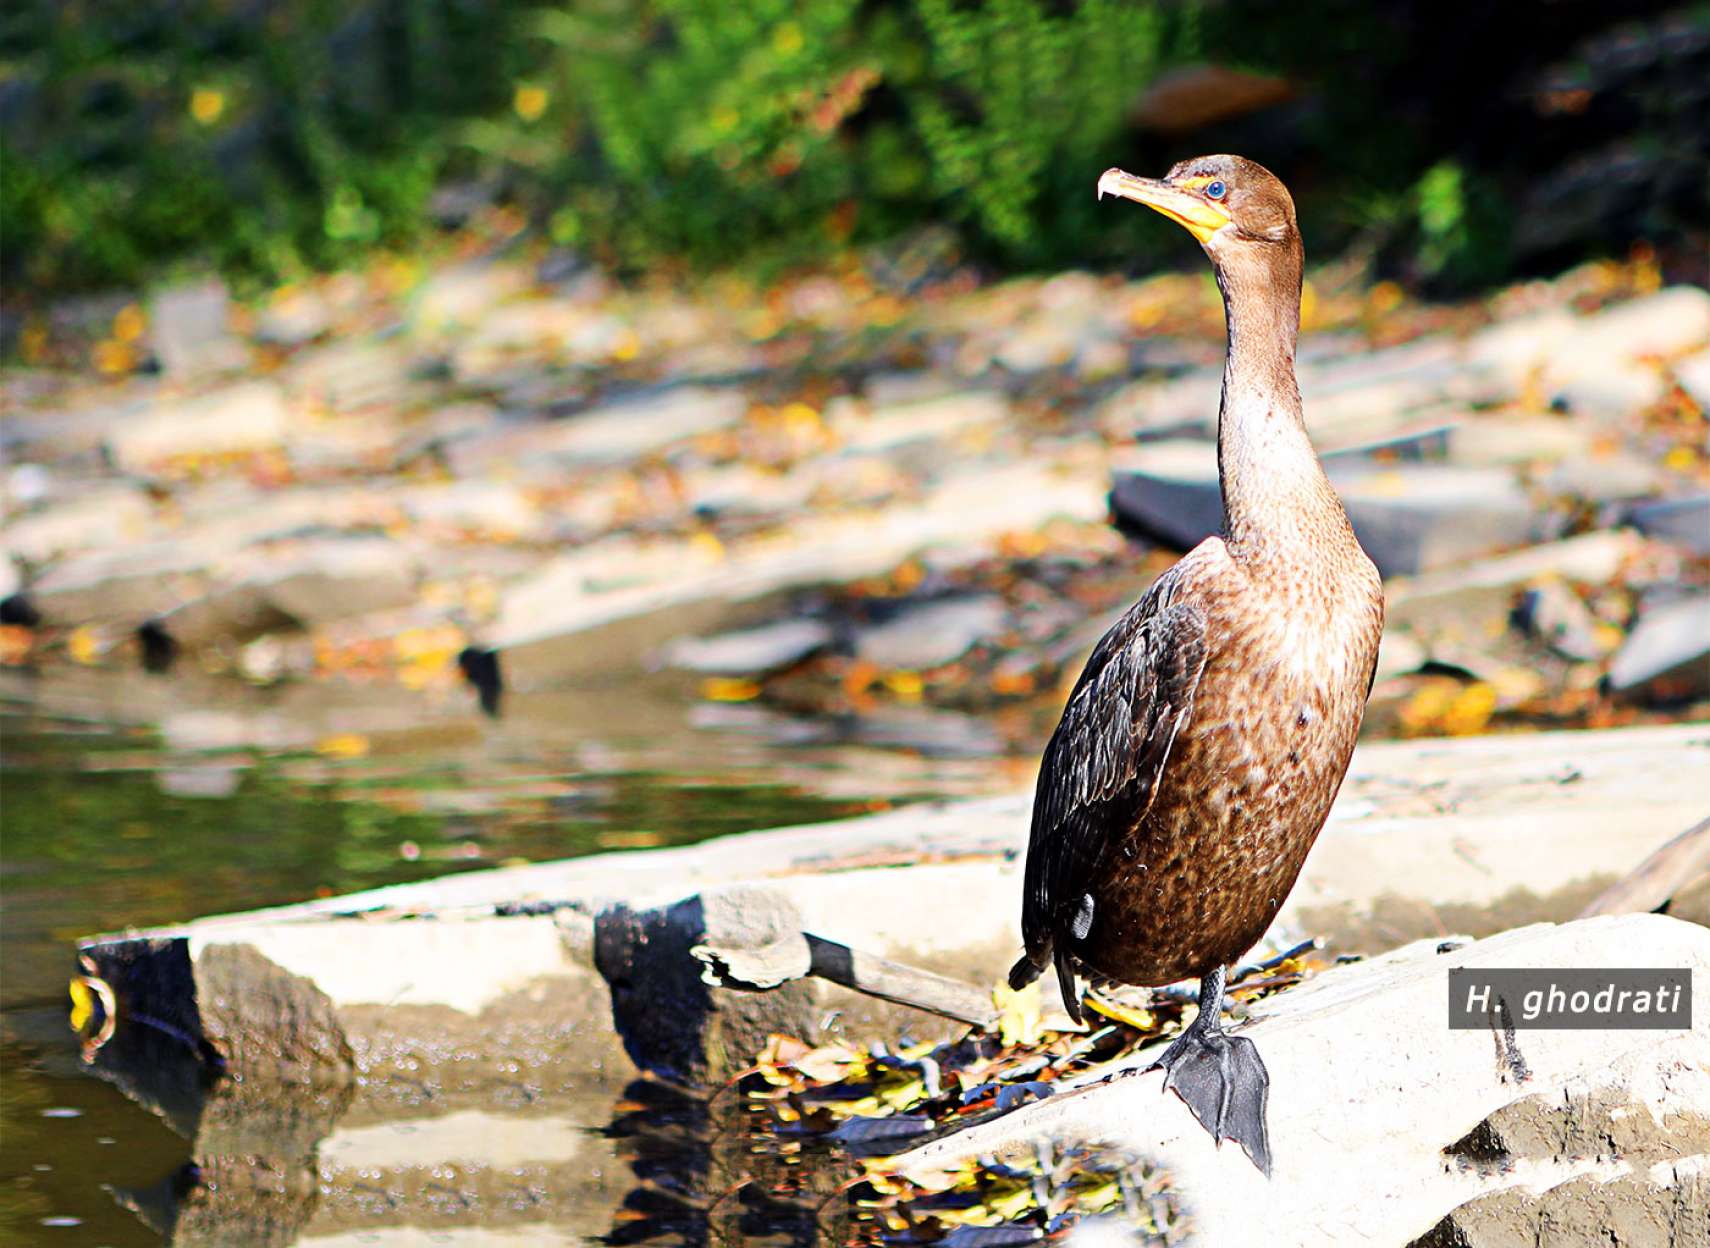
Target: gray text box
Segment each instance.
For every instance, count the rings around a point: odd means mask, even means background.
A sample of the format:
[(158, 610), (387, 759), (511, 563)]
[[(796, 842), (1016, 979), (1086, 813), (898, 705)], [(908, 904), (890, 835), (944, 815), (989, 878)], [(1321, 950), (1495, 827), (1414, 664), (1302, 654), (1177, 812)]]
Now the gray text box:
[(1691, 1028), (1691, 970), (1660, 968), (1453, 968), (1448, 971), (1450, 1029), (1482, 1029), (1511, 1026), (1517, 1029), (1682, 1030)]

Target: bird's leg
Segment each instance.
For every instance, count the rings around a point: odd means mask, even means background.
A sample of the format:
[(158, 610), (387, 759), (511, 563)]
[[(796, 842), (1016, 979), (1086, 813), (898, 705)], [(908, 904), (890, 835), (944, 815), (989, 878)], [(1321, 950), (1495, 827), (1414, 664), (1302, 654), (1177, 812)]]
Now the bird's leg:
[(1268, 1074), (1254, 1043), (1245, 1037), (1231, 1037), (1223, 1031), (1220, 1019), (1226, 972), (1221, 966), (1201, 978), (1199, 1015), (1147, 1070), (1158, 1068), (1165, 1070), (1164, 1090), (1174, 1090), (1216, 1141), (1234, 1139), (1267, 1178), (1272, 1171), (1267, 1122)]

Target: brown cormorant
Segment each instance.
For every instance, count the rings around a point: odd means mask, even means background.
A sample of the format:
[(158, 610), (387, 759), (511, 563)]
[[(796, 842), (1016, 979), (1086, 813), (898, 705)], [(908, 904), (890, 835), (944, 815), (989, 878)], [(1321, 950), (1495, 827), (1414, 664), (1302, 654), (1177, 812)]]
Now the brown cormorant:
[(1224, 300), (1229, 342), (1219, 411), (1218, 456), (1225, 526), (1168, 569), (1095, 646), (1044, 754), (1034, 802), (1022, 917), (1026, 953), (1009, 975), (1018, 988), (1054, 963), (1069, 1015), (1081, 1019), (1076, 974), (1147, 987), (1199, 977), (1199, 1015), (1154, 1064), (1216, 1140), (1235, 1139), (1265, 1174), (1271, 1172), (1266, 1117), (1269, 1076), (1250, 1038), (1226, 1035), (1219, 1022), (1227, 966), (1259, 940), (1293, 885), (1345, 775), (1373, 678), (1383, 616), (1382, 587), (1318, 461), (1304, 426), (1294, 368), (1304, 259), (1292, 199), (1279, 179), (1251, 160), (1219, 154), (1181, 162), (1160, 182), (1109, 169), (1097, 190), (1145, 204), (1189, 229), (1209, 255)]

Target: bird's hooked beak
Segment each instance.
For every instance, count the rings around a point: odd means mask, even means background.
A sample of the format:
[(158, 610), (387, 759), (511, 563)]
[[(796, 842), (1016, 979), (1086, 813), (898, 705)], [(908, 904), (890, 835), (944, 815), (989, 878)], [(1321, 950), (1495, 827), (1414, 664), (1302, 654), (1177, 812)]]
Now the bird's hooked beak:
[(1118, 168), (1110, 168), (1100, 176), (1096, 189), (1101, 200), (1106, 193), (1146, 205), (1182, 225), (1203, 245), (1219, 230), (1230, 223), (1231, 217), (1222, 206), (1165, 181), (1137, 177)]

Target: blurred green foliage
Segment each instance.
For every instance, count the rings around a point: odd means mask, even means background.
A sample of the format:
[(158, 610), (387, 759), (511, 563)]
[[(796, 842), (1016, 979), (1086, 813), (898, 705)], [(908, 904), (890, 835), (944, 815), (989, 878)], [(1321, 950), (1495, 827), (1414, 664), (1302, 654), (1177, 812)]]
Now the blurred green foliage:
[(27, 0), (0, 15), (0, 216), (7, 276), (33, 286), (52, 288), (136, 283), (178, 257), (272, 280), (305, 267), (338, 264), (374, 243), (408, 237), (451, 153), (454, 121), (504, 106), (522, 48), (510, 35), (517, 15), (504, 5), (456, 0), (386, 0), (352, 5), (331, 0), (179, 0), (168, 5), (119, 0)]
[[(935, 222), (954, 225), (973, 254), (1002, 265), (1145, 263), (1173, 243), (1132, 213), (1098, 212), (1088, 186), (1106, 164), (1156, 170), (1195, 150), (1244, 150), (1289, 173), (1314, 247), (1355, 241), (1417, 279), (1459, 285), (1502, 277), (1519, 256), (1678, 227), (1702, 136), (1707, 9), (1636, 0), (1617, 13), (1589, 0), (1314, 2), (1309, 10), (1251, 0), (754, 0), (730, 6), (683, 0), (195, 0), (144, 6), (112, 0), (29, 0), (0, 14), (0, 257), (8, 283), (34, 290), (137, 284), (171, 263), (215, 264), (234, 277), (270, 281), (412, 240), (433, 220), (500, 198), (522, 205), (554, 239), (620, 269), (808, 259)], [(1138, 129), (1134, 112), (1148, 85), (1170, 69), (1205, 61), (1286, 76), (1296, 90), (1284, 104), (1172, 136)]]

